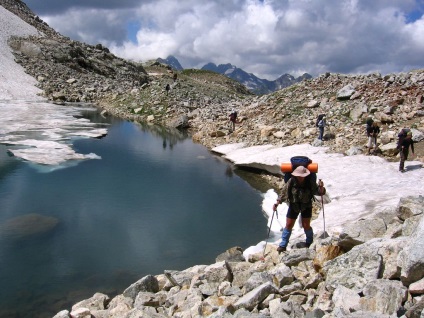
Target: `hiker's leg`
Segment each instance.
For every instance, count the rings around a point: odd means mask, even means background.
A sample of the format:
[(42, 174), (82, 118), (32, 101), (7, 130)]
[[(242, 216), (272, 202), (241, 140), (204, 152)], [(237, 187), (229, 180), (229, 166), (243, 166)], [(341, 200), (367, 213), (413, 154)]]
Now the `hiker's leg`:
[(312, 214), (312, 207), (308, 208), (302, 212), (302, 226), (303, 226), (306, 237), (306, 244), (308, 248), (312, 243), (313, 241), (313, 230), (311, 226), (310, 225)]
[(302, 218), (302, 225), (304, 229), (304, 232), (306, 236), (306, 244), (308, 247), (312, 244), (313, 240), (313, 230), (310, 224), (311, 219), (309, 218), (306, 219)]
[(287, 213), (286, 222), (286, 224), (284, 229), (282, 233), (282, 240), (280, 244), (278, 245), (281, 247), (287, 247), (292, 232), (293, 226), (294, 228), (295, 222), (298, 214), (297, 212), (296, 218), (293, 219), (293, 215), (294, 216), (290, 208), (290, 206)]
[(372, 145), (372, 138), (370, 135), (368, 138), (367, 149), (368, 147), (368, 154), (370, 154), (370, 152)]
[(407, 151), (403, 150), (401, 150), (400, 155), (400, 160), (399, 171), (403, 171), (404, 169), (405, 160), (407, 159), (407, 155), (408, 155)]

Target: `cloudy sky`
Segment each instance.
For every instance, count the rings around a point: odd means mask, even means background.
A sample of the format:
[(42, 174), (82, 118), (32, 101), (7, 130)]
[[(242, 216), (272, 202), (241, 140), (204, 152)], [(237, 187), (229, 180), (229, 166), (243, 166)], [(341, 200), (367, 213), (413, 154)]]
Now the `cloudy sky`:
[(208, 0), (23, 0), (31, 9), (58, 32), (71, 38), (91, 44), (103, 43), (115, 54), (124, 58), (141, 61), (174, 55), (185, 68), (200, 68), (207, 63), (223, 64), (230, 63), (262, 78), (273, 80), (285, 73), (297, 76), (307, 72), (314, 76), (327, 72), (346, 73), (367, 73), (377, 71), (383, 74), (406, 71), (424, 67), (424, 0)]

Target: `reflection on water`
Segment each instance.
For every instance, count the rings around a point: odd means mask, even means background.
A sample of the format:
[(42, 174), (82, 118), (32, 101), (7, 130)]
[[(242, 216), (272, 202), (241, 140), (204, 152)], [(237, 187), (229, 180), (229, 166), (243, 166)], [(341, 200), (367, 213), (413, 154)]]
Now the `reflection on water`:
[(266, 221), (261, 212), (262, 195), (237, 175), (231, 166), (221, 158), (212, 155), (203, 147), (192, 142), (184, 133), (161, 127), (136, 124), (112, 118), (104, 118), (97, 113), (87, 112), (86, 116), (95, 121), (110, 124), (108, 135), (101, 139), (84, 139), (73, 142), (75, 150), (84, 154), (94, 152), (103, 159), (83, 161), (74, 166), (42, 173), (32, 165), (7, 155), (5, 146), (0, 146), (0, 227), (15, 224), (14, 231), (21, 230), (19, 224), (39, 223), (43, 220), (58, 220), (40, 231), (41, 235), (29, 235), (17, 240), (0, 238), (0, 317), (42, 317), (50, 317), (62, 309), (69, 309), (73, 303), (92, 296), (97, 291), (113, 296), (143, 276), (160, 274), (166, 269), (181, 270), (197, 264), (211, 264), (220, 253), (233, 246), (245, 248), (258, 242), (266, 236)]

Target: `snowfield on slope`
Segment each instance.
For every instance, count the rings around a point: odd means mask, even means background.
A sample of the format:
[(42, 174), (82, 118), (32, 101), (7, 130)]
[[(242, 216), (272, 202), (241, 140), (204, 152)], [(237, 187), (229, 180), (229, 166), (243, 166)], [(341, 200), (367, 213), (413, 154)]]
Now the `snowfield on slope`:
[[(254, 161), (256, 166), (270, 166), (272, 170), (285, 162), (289, 163), (292, 156), (307, 156), (319, 165), (317, 177), (324, 182), (330, 202), (324, 205), (325, 225), (327, 233), (336, 233), (340, 231), (345, 223), (371, 217), (377, 213), (397, 205), (401, 197), (423, 195), (424, 191), (424, 173), (423, 164), (418, 161), (407, 161), (405, 166), (408, 172), (402, 173), (398, 171), (399, 162), (390, 162), (381, 157), (364, 155), (346, 156), (336, 153), (328, 153), (327, 147), (314, 147), (308, 144), (304, 144), (285, 147), (262, 146), (258, 147), (245, 147), (241, 144), (218, 146), (212, 150), (230, 160), (236, 165)], [(274, 217), (271, 228), (272, 235), (269, 241), (278, 245), (281, 238), (281, 231), (285, 224), (285, 217), (287, 210), (287, 204), (281, 204), (277, 210), (278, 218)], [(277, 198), (277, 193), (272, 189), (265, 192), (262, 207), (264, 212), (268, 217), (268, 228), (270, 225), (273, 213), (272, 208)], [(311, 222), (315, 234), (323, 231), (324, 221), (321, 208), (319, 217)], [(297, 221), (290, 241), (298, 237), (304, 238), (304, 233)], [(256, 246), (248, 248), (245, 252), (245, 256), (257, 252), (262, 249), (265, 242), (261, 242)]]

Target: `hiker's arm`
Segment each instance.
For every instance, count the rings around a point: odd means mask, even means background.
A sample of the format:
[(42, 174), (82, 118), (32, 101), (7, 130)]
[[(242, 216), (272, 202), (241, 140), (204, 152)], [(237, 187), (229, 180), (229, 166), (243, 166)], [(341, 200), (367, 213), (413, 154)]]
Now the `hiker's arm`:
[(291, 181), (289, 180), (288, 182), (283, 185), (283, 187), (281, 191), (281, 195), (278, 197), (276, 202), (273, 207), (273, 208), (275, 211), (278, 206), (278, 205), (282, 203), (282, 202), (286, 202), (288, 197), (288, 183)]
[(414, 154), (414, 142), (411, 138), (411, 146), (412, 154)]
[(314, 195), (325, 195), (326, 191), (326, 187), (325, 189), (324, 184), (321, 179), (318, 183), (319, 184), (313, 183), (313, 191)]

